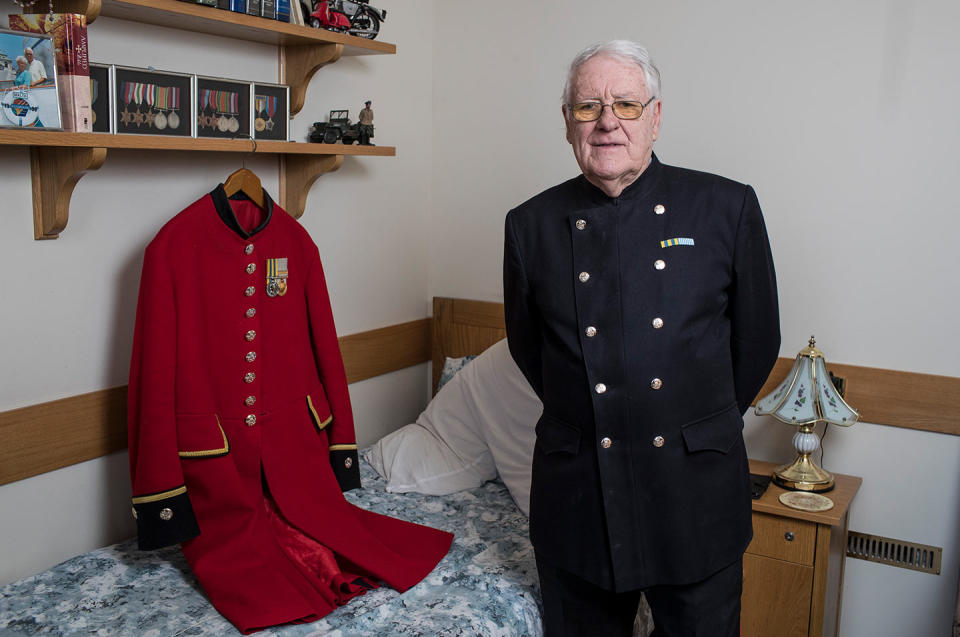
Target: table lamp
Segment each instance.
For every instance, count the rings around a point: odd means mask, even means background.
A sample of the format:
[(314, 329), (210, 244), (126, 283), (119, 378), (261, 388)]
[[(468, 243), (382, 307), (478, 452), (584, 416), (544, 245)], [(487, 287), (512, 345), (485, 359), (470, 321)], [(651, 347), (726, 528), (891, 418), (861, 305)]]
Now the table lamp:
[(823, 353), (815, 345), (815, 338), (811, 336), (808, 346), (800, 351), (790, 372), (772, 393), (757, 401), (755, 411), (756, 415), (769, 415), (785, 423), (799, 427), (792, 440), (798, 456), (794, 461), (776, 468), (773, 475), (774, 483), (789, 490), (820, 492), (832, 490), (835, 479), (831, 473), (818, 466), (811, 456), (820, 446), (820, 439), (813, 431), (819, 421), (849, 427), (859, 419), (860, 414), (846, 403), (827, 370)]

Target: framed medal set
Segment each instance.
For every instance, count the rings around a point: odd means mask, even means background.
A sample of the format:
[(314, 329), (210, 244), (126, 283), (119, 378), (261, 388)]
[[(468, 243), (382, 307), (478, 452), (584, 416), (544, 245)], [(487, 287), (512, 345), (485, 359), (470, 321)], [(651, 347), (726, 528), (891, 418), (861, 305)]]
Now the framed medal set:
[(254, 98), (253, 130), (255, 139), (289, 141), (289, 88), (283, 85), (259, 83), (255, 83), (253, 88)]
[(89, 63), (93, 127), (93, 132), (113, 133), (112, 117), (112, 105), (111, 96), (113, 96), (111, 66)]
[(136, 135), (172, 135), (176, 137), (211, 137), (223, 139), (263, 139), (290, 141), (290, 88), (281, 84), (261, 84), (223, 78), (90, 63), (90, 93), (94, 118), (93, 131), (97, 133), (114, 133)]
[(230, 138), (250, 138), (251, 86), (249, 82), (197, 76), (196, 83), (196, 136), (201, 137)]
[(194, 75), (190, 75), (118, 66), (114, 66), (112, 90), (113, 106), (112, 111), (114, 132), (120, 134), (157, 135), (194, 137), (193, 94)]

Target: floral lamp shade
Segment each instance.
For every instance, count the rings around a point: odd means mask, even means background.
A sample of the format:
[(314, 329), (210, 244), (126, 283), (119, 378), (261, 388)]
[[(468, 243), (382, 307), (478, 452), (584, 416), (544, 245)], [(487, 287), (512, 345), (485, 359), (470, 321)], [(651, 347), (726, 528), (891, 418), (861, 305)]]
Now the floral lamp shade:
[(817, 466), (810, 456), (820, 445), (820, 439), (812, 430), (820, 422), (844, 426), (850, 426), (859, 420), (859, 412), (848, 405), (835, 387), (833, 379), (827, 370), (823, 354), (815, 345), (815, 339), (811, 336), (808, 346), (800, 351), (789, 374), (770, 394), (758, 400), (754, 409), (757, 415), (769, 415), (785, 423), (801, 427), (792, 440), (799, 456), (794, 462), (778, 468), (774, 473), (774, 481), (785, 488), (809, 491), (825, 491), (833, 488), (833, 475)]

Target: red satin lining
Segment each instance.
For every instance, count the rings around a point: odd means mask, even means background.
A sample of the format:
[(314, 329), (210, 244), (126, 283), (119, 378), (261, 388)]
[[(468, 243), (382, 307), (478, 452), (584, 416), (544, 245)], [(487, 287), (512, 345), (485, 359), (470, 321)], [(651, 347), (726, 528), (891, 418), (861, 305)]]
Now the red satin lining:
[(343, 605), (356, 596), (364, 594), (367, 590), (379, 587), (367, 578), (357, 574), (343, 571), (333, 551), (293, 526), (284, 516), (268, 493), (264, 493), (265, 510), (275, 537), (283, 550), (319, 593), (336, 605)]
[(239, 225), (248, 233), (259, 227), (265, 218), (266, 211), (255, 204), (251, 201), (245, 200), (230, 200), (230, 204)]

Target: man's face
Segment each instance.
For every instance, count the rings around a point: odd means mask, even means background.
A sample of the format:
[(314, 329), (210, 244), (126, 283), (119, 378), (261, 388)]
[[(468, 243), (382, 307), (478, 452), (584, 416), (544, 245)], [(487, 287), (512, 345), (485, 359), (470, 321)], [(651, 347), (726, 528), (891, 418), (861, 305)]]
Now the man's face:
[(27, 49), (24, 53), (24, 57), (26, 58), (28, 62), (32, 62), (33, 60), (34, 55), (32, 51), (28, 50)]
[[(586, 178), (610, 196), (618, 196), (622, 190), (636, 179), (647, 166), (651, 156), (653, 143), (658, 136), (662, 103), (656, 100), (644, 108), (641, 118), (631, 120), (619, 120), (609, 107), (604, 107), (600, 119), (590, 122), (581, 122), (574, 119), (569, 109), (563, 108), (566, 124), (566, 139), (572, 146), (577, 161)], [(635, 65), (614, 57), (599, 55), (590, 59), (580, 67), (573, 85), (572, 102), (597, 101), (607, 104), (620, 100), (647, 102), (650, 97), (642, 69)]]

